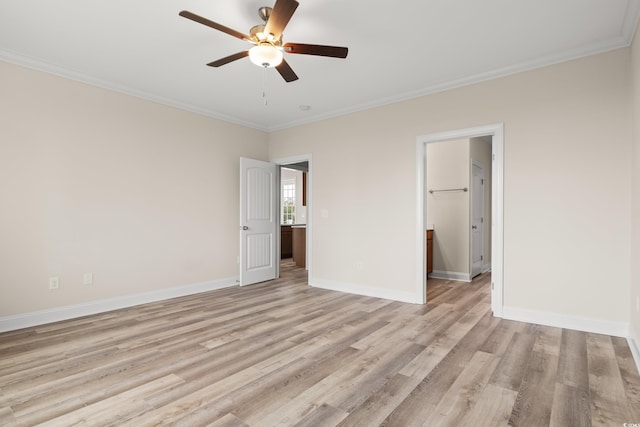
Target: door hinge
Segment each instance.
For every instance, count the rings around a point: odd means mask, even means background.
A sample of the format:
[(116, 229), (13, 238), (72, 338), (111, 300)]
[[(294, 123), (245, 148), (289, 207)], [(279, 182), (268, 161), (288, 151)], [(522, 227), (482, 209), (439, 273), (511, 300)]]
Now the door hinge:
[(492, 154), (492, 160), (495, 160), (495, 154)]
[(484, 222), (484, 218), (482, 217), (481, 216), (481, 221), (479, 222), (483, 223)]
[(481, 185), (484, 185), (484, 178), (482, 178), (481, 181)]
[(483, 255), (482, 256), (481, 254), (480, 259), (483, 260)]
[(492, 282), (491, 285), (491, 289), (494, 290), (494, 282)]

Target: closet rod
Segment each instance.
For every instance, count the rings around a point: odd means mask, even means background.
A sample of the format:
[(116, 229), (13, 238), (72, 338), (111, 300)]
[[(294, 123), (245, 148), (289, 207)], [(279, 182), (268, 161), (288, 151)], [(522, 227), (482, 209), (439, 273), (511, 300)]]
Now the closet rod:
[(433, 194), (435, 192), (447, 192), (458, 191), (462, 191), (467, 192), (469, 188), (465, 187), (464, 188), (454, 189), (433, 190), (429, 190), (429, 193)]

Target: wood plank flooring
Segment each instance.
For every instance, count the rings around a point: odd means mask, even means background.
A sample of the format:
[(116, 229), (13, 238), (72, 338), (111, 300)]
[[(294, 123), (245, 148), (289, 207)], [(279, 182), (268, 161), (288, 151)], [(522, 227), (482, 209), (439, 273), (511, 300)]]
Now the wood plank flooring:
[(202, 426), (527, 426), (622, 426), (626, 423), (640, 423), (640, 379), (625, 339), (492, 318), (490, 311), (489, 276), (484, 274), (469, 284), (434, 279), (429, 281), (429, 304), (421, 306), (307, 287), (305, 271), (285, 262), (280, 280), (241, 288), (231, 288), (0, 334), (0, 426), (144, 426), (167, 425)]

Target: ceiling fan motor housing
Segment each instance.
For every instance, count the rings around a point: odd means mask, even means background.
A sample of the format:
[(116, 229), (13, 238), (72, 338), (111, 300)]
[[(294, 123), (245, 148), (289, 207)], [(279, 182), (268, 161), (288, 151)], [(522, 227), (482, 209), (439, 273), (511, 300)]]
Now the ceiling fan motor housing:
[(265, 27), (264, 23), (263, 25), (256, 25), (250, 29), (250, 41), (257, 44), (268, 43), (274, 46), (282, 46), (282, 36), (276, 39), (273, 34), (269, 34), (265, 33)]

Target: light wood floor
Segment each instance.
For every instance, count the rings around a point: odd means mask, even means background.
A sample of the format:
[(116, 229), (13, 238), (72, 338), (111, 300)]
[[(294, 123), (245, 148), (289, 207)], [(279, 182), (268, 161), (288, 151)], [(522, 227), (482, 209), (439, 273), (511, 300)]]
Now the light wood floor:
[(490, 315), (489, 276), (481, 276), (470, 284), (429, 280), (429, 305), (421, 306), (306, 287), (306, 271), (286, 264), (280, 280), (243, 288), (231, 288), (8, 333), (0, 334), (0, 425), (119, 426), (183, 425), (188, 426), (267, 426), (284, 425), (321, 426), (347, 425), (374, 426), (549, 426), (621, 426), (625, 423), (640, 423), (640, 379), (625, 339), (497, 319)]

